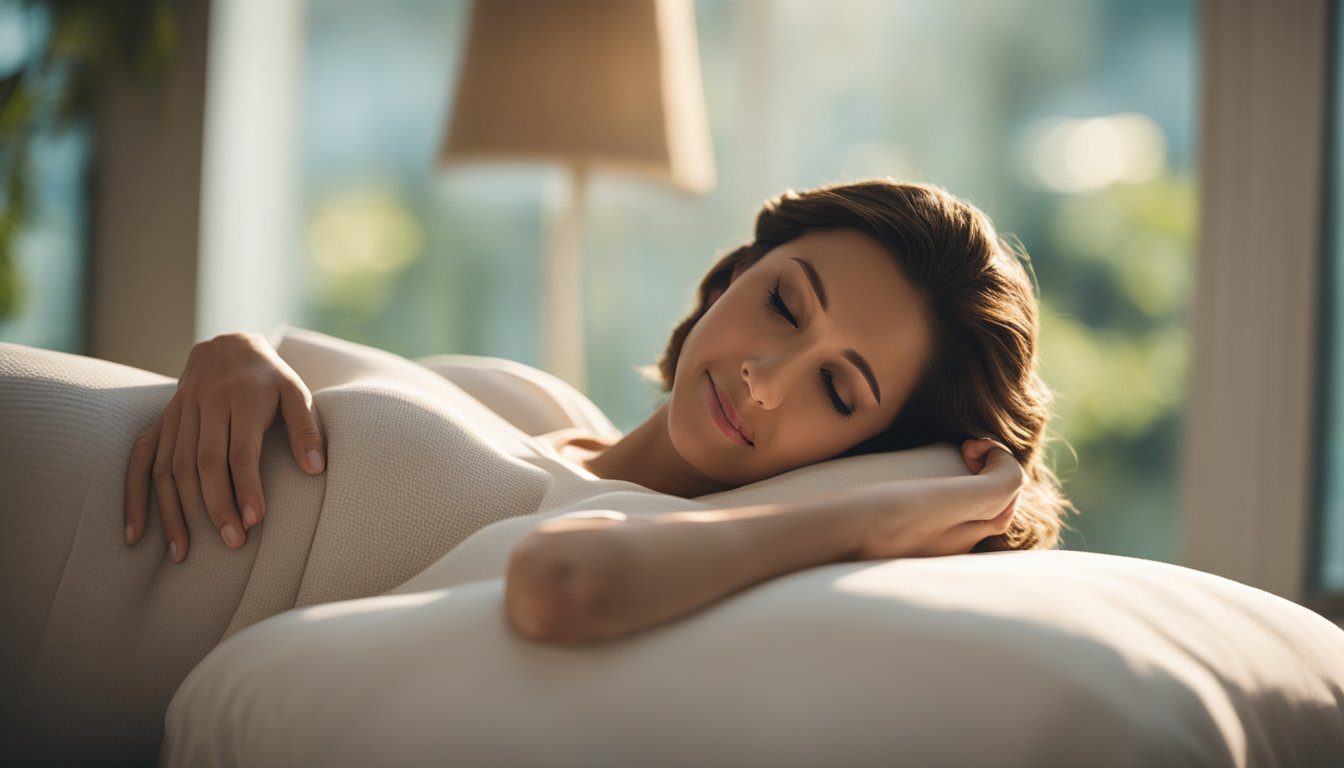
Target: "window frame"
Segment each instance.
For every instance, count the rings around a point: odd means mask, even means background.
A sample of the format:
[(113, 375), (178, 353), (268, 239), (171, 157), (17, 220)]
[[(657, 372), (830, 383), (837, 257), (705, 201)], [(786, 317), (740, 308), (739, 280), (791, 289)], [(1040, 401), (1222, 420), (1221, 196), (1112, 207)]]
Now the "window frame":
[[(1331, 397), (1331, 389), (1344, 386), (1344, 381), (1331, 380), (1339, 367), (1333, 359), (1337, 345), (1334, 337), (1344, 316), (1335, 317), (1336, 307), (1344, 297), (1334, 294), (1339, 284), (1338, 271), (1344, 269), (1344, 225), (1339, 212), (1344, 200), (1344, 149), (1339, 138), (1344, 131), (1344, 99), (1340, 96), (1344, 85), (1344, 30), (1338, 1), (1328, 4), (1326, 53), (1327, 69), (1326, 116), (1322, 166), (1328, 174), (1322, 196), (1322, 243), (1319, 280), (1318, 307), (1320, 333), (1317, 346), (1318, 371), (1315, 401), (1318, 405), (1313, 453), (1315, 460), (1313, 470), (1314, 484), (1312, 540), (1306, 563), (1306, 605), (1344, 625), (1344, 589), (1331, 589), (1324, 586), (1323, 541), (1328, 499), (1328, 473), (1331, 469), (1331, 429), (1338, 419), (1332, 409), (1344, 408), (1344, 397)], [(1344, 446), (1334, 446), (1334, 450), (1344, 450)]]
[(1321, 590), (1315, 571), (1322, 514), (1321, 416), (1324, 412), (1324, 293), (1320, 283), (1326, 275), (1329, 174), (1334, 6), (1327, 0), (1306, 0), (1293, 4), (1205, 2), (1201, 4), (1200, 229), (1190, 316), (1192, 359), (1182, 451), (1182, 505), (1186, 524), (1183, 563), (1291, 599), (1338, 621), (1344, 620), (1344, 592)]

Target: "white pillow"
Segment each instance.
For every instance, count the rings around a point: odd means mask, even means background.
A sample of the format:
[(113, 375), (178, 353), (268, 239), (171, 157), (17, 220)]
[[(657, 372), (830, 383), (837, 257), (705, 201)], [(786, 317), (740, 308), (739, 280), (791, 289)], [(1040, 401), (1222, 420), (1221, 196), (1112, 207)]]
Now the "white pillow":
[(528, 643), (507, 628), (500, 578), (443, 589), (335, 603), (292, 611), (245, 629), (215, 649), (182, 683), (169, 709), (161, 765), (488, 766), (771, 766), (1098, 766), (1344, 765), (1344, 632), (1314, 612), (1261, 590), (1177, 565), (1095, 553), (1037, 550), (820, 566), (766, 581), (667, 625), (594, 646), (558, 647)]
[(581, 427), (607, 439), (618, 440), (623, 435), (590, 399), (567, 382), (542, 370), (514, 361), (498, 357), (458, 354), (441, 354), (417, 358), (414, 362), (442, 375), (528, 435), (537, 435), (572, 427)]

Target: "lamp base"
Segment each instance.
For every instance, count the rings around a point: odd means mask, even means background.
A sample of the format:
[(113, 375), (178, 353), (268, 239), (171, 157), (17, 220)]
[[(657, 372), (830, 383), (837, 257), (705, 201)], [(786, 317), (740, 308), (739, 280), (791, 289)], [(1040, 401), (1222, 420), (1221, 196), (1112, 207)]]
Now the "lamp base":
[(540, 320), (540, 337), (543, 368), (569, 383), (582, 392), (586, 392), (586, 365), (583, 326), (582, 299), (583, 272), (582, 265), (582, 233), (586, 201), (587, 171), (583, 166), (573, 165), (565, 168), (561, 193), (555, 198), (545, 257), (542, 264), (542, 290)]

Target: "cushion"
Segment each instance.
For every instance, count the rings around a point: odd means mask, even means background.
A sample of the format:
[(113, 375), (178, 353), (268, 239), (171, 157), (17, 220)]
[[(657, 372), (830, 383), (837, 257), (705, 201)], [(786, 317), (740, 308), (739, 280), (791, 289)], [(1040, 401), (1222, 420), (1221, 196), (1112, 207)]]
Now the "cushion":
[(1258, 589), (1185, 567), (1142, 559), (1083, 552), (1048, 550), (833, 564), (792, 573), (753, 586), (675, 622), (596, 645), (565, 647), (526, 642), (506, 626), (501, 578), (299, 609), (254, 625), (217, 647), (185, 680), (169, 708), (161, 765), (174, 766), (257, 765), (683, 766), (954, 765), (999, 766), (1344, 765), (1344, 631), (1310, 610)]
[(415, 358), (416, 363), (448, 379), (502, 418), (529, 435), (537, 435), (577, 426), (606, 439), (619, 440), (623, 435), (593, 402), (567, 382), (545, 371), (504, 358), (459, 354), (441, 354)]

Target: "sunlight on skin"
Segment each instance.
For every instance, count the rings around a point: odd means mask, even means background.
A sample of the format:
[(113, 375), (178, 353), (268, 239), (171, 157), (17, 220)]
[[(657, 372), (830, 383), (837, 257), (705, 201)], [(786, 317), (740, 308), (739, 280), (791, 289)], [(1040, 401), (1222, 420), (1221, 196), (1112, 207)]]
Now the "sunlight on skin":
[(538, 530), (557, 531), (583, 530), (603, 527), (613, 522), (625, 522), (629, 519), (626, 514), (612, 510), (586, 510), (580, 512), (567, 514), (546, 520), (538, 526)]

